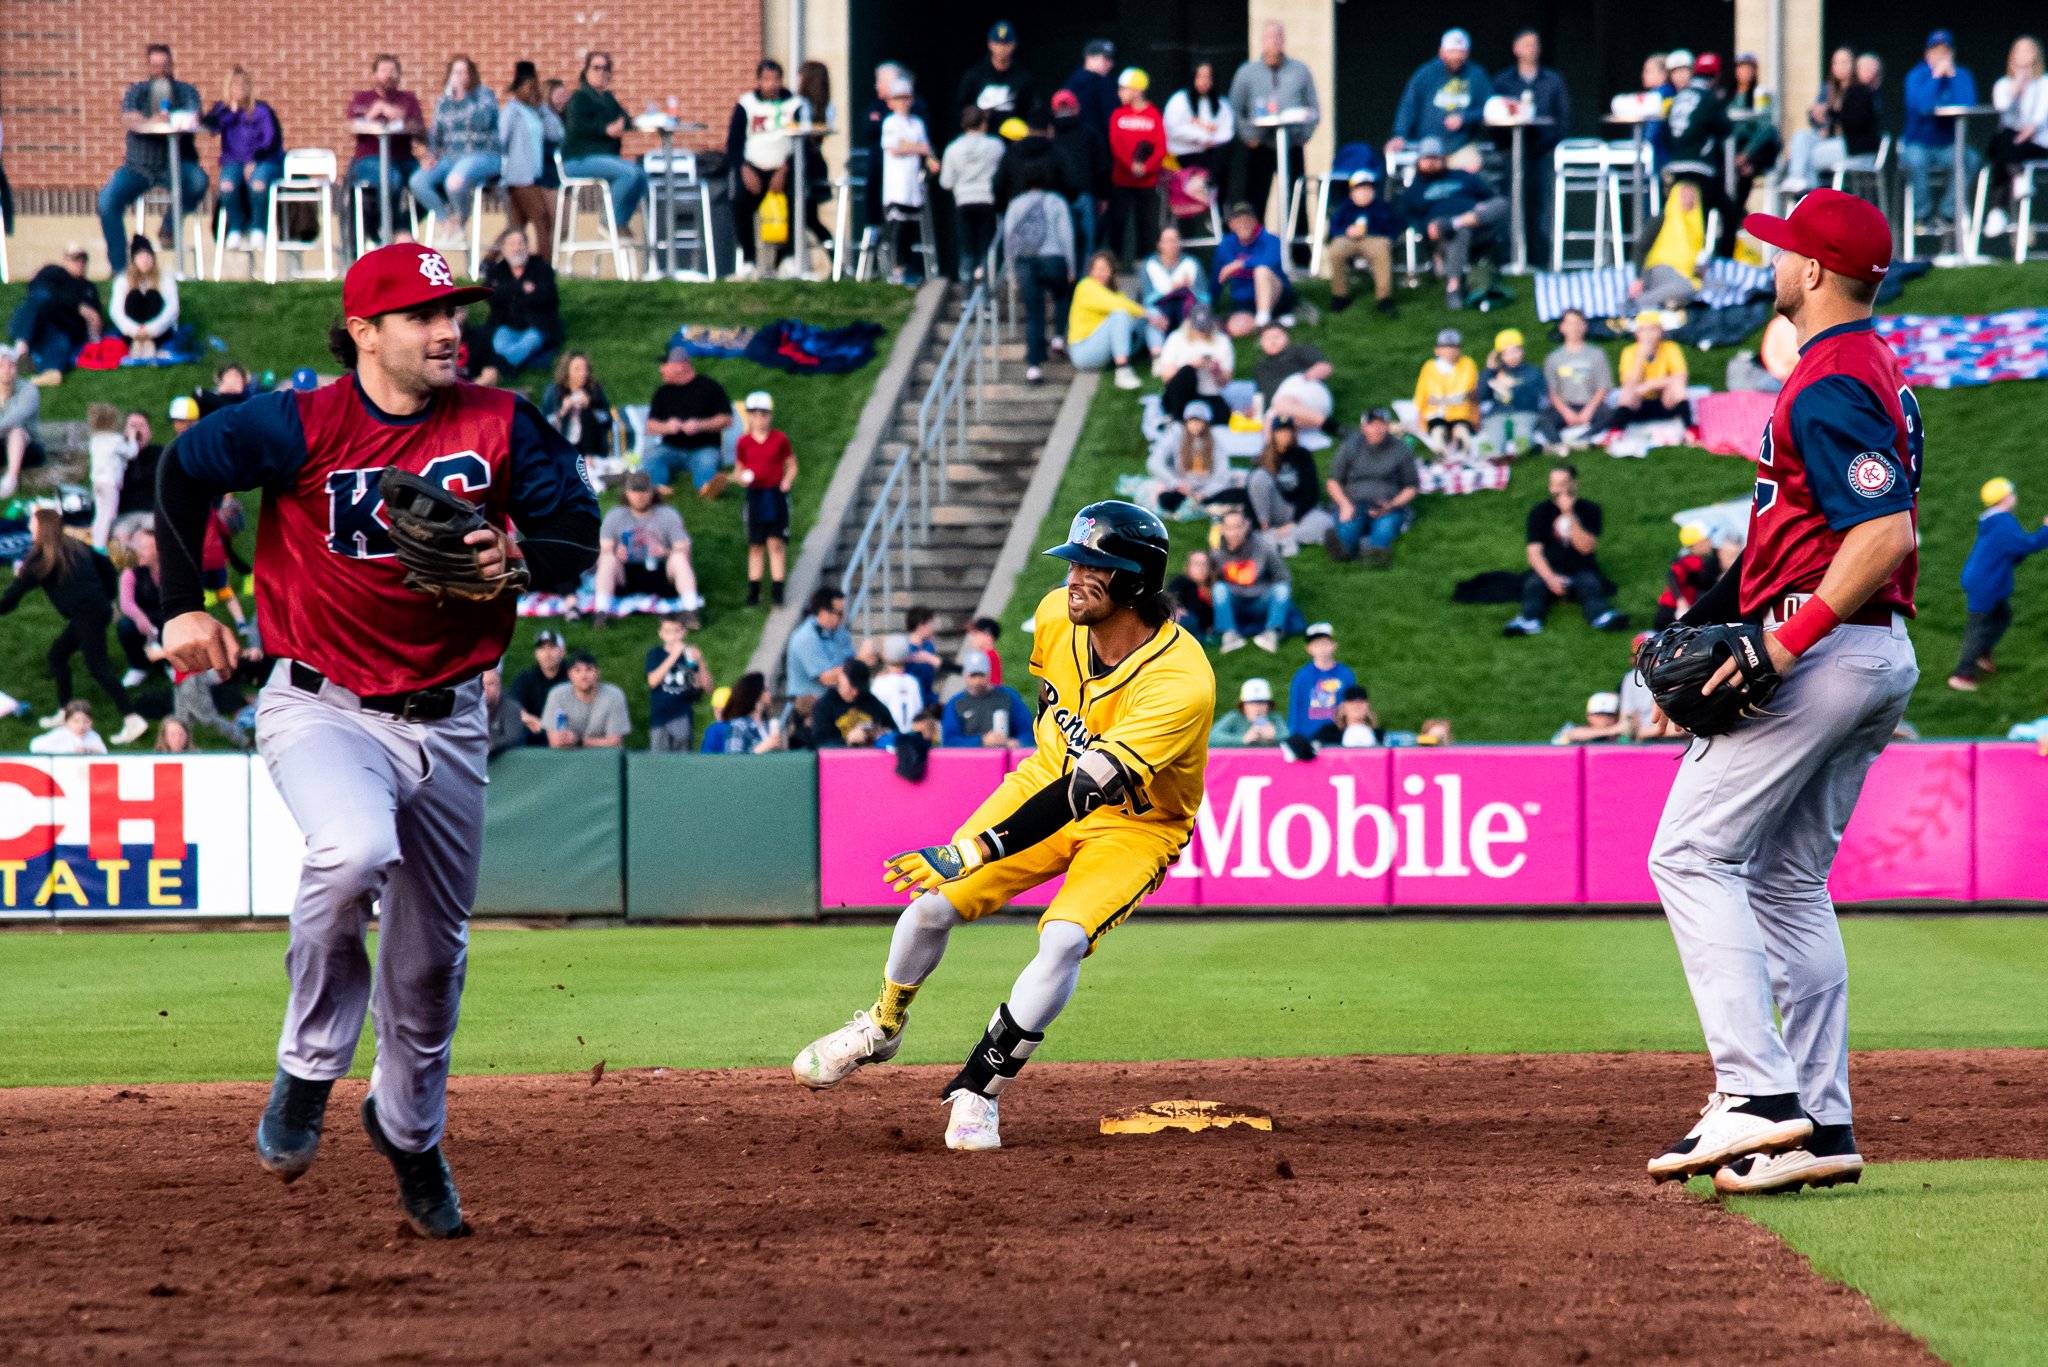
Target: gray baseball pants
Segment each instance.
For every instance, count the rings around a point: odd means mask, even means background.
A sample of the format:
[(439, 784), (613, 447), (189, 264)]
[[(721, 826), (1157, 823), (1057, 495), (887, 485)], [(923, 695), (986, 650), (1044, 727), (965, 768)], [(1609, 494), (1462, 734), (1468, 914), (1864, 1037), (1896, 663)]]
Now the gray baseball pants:
[[(478, 679), (461, 685), (455, 711), (442, 721), (408, 722), (362, 709), (355, 695), (329, 681), (316, 697), (293, 686), (287, 662), (279, 661), (258, 700), (258, 749), (307, 843), (286, 958), (290, 995), (278, 1052), (279, 1065), (295, 1077), (336, 1080), (350, 1071), (366, 1008), (373, 1014), (377, 1056), (369, 1084), (383, 1130), (398, 1149), (419, 1153), (439, 1143), (446, 1123), (445, 1087), (465, 973), (468, 920), (478, 882), (484, 818), (488, 723)], [(379, 942), (374, 977), (364, 941), (374, 906), (378, 910)]]
[(1846, 957), (1826, 880), (1868, 771), (1902, 717), (1918, 674), (1912, 643), (1899, 619), (1892, 627), (1841, 626), (1814, 646), (1791, 669), (1763, 716), (1729, 734), (1691, 744), (1667, 801), (1648, 861), (1680, 954), (1721, 1092), (1745, 1096), (1796, 1094), (1816, 1124), (1849, 1124)]

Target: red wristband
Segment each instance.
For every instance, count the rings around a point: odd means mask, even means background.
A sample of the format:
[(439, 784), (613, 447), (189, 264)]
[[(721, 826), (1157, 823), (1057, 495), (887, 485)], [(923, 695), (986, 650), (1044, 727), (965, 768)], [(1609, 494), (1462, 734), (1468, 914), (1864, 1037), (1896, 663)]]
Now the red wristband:
[(1818, 595), (1810, 596), (1798, 610), (1779, 627), (1775, 634), (1776, 641), (1795, 657), (1800, 656), (1839, 625), (1841, 620), (1832, 607)]

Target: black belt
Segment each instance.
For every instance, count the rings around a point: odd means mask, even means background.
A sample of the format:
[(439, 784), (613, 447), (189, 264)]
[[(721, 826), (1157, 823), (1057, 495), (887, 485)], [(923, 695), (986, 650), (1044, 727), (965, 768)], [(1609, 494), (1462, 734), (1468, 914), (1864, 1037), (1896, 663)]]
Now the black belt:
[[(1854, 613), (1840, 618), (1841, 624), (1890, 628), (1898, 611), (1889, 604), (1868, 602)], [(1781, 595), (1766, 612), (1776, 617), (1781, 624), (1797, 612), (1813, 595), (1803, 593)]]
[[(404, 721), (436, 721), (450, 717), (456, 705), (457, 686), (442, 686), (389, 695), (357, 697), (362, 709), (390, 715)], [(302, 692), (317, 695), (327, 680), (320, 672), (294, 659), (290, 664), (291, 683)]]

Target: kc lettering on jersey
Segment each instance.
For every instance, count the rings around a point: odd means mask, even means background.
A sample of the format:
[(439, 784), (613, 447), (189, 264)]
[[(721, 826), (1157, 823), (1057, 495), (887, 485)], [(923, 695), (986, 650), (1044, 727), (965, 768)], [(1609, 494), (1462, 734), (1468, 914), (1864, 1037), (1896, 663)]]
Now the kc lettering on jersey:
[[(1741, 583), (1740, 609), (1746, 616), (1759, 613), (1784, 594), (1814, 592), (1851, 527), (1899, 511), (1915, 518), (1925, 440), (1920, 410), (1891, 350), (1867, 320), (1831, 328), (1808, 341), (1777, 400), (1762, 442)], [(1869, 601), (1912, 616), (1918, 551), (1910, 552), (1890, 580)]]

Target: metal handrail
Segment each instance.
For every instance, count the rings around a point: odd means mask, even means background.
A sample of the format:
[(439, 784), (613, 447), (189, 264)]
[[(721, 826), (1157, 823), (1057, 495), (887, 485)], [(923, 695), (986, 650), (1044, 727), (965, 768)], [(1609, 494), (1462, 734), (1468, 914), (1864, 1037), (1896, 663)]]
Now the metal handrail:
[(858, 620), (861, 634), (871, 634), (879, 580), (881, 613), (886, 622), (895, 589), (910, 587), (913, 547), (929, 541), (932, 507), (932, 469), (937, 466), (939, 504), (948, 497), (948, 466), (955, 452), (966, 443), (970, 407), (975, 421), (983, 415), (985, 388), (1001, 365), (993, 350), (1006, 331), (1001, 319), (1000, 238), (990, 249), (982, 278), (964, 301), (955, 331), (941, 355), (918, 411), (915, 442), (899, 447), (841, 574), (841, 590), (847, 598), (847, 620)]

